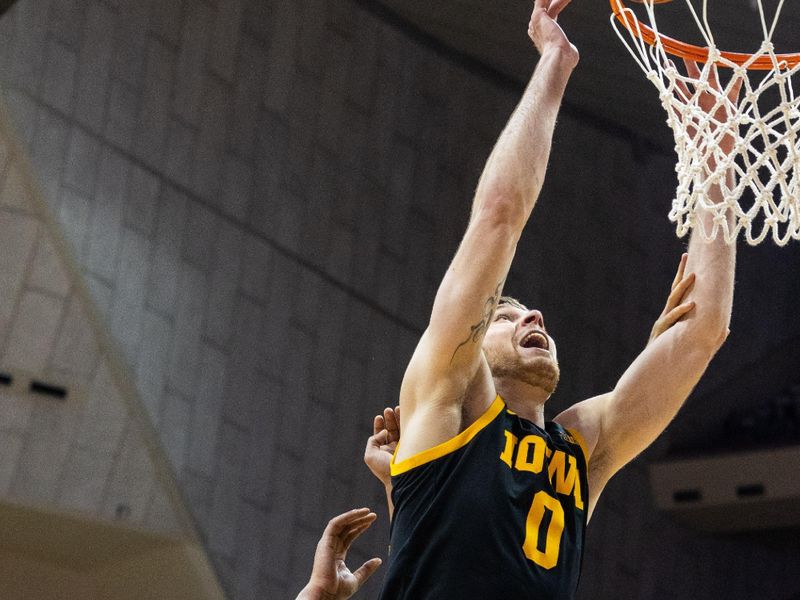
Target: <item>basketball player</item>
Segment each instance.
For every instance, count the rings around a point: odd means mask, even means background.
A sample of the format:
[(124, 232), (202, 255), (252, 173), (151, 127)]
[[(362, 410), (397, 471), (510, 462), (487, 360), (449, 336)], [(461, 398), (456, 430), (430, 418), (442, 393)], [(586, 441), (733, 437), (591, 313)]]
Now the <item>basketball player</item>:
[[(393, 512), (391, 474), (391, 461), (400, 439), (400, 406), (384, 408), (383, 413), (375, 416), (373, 422), (373, 434), (368, 437), (364, 453), (364, 461), (372, 473), (384, 486), (386, 493), (389, 517), (391, 519)], [(648, 345), (682, 318), (694, 308), (694, 302), (687, 301), (686, 297), (692, 286), (694, 279), (693, 275), (685, 276), (685, 268), (688, 255), (683, 253), (665, 307), (652, 328)]]
[[(559, 104), (579, 54), (555, 20), (570, 0), (535, 0), (528, 32), (542, 57), (519, 104), (490, 155), (476, 191), (469, 226), (436, 295), (430, 321), (407, 367), (400, 393), (402, 438), (391, 461), (393, 514), (389, 563), (381, 596), (382, 600), (573, 598), (581, 566), (585, 527), (609, 478), (644, 449), (666, 428), (726, 337), (731, 313), (735, 248), (720, 239), (710, 244), (697, 237), (691, 239), (685, 265), (692, 288), (685, 293), (691, 310), (649, 344), (625, 372), (613, 390), (575, 404), (549, 422), (544, 421), (544, 406), (560, 379), (556, 344), (541, 313), (501, 294), (520, 237), (541, 189)], [(701, 108), (709, 112), (715, 104), (709, 94), (700, 97)], [(720, 140), (720, 152), (730, 152), (732, 140)], [(712, 198), (721, 202), (719, 186), (711, 188)], [(687, 63), (690, 75), (697, 75), (697, 65)]]

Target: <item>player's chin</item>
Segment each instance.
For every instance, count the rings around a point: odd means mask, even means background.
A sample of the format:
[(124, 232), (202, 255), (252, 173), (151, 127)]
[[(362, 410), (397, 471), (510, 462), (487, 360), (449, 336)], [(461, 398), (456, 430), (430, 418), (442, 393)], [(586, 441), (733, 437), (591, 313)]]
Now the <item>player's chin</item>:
[(529, 353), (521, 354), (520, 360), (526, 368), (532, 371), (555, 369), (558, 369), (558, 365), (556, 360), (550, 352), (539, 350), (535, 353)]
[(560, 378), (560, 370), (557, 361), (551, 356), (537, 356), (524, 359), (525, 367), (523, 371), (523, 376), (526, 382), (532, 386), (539, 387), (551, 394), (555, 391)]

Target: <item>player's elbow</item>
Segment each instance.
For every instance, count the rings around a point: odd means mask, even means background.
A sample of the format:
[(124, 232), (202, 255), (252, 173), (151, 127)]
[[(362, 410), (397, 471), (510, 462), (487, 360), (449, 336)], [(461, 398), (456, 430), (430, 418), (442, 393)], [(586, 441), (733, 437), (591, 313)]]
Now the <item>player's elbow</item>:
[(473, 223), (497, 229), (507, 230), (508, 233), (521, 232), (525, 225), (530, 213), (519, 194), (509, 191), (496, 190), (483, 194), (476, 204), (472, 219)]
[(726, 325), (717, 332), (716, 342), (715, 353), (720, 349), (727, 339), (730, 333), (730, 328)]
[(694, 327), (688, 327), (685, 333), (686, 342), (695, 348), (702, 351), (707, 355), (709, 360), (718, 352), (726, 340), (730, 332), (728, 327), (729, 323), (728, 319), (722, 318), (717, 319), (707, 319), (701, 323), (696, 323)]

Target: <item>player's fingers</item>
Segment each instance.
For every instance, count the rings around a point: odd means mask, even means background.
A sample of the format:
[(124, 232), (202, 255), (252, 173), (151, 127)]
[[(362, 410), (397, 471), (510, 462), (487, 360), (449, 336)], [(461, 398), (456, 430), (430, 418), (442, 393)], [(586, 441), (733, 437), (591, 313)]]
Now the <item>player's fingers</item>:
[(716, 90), (720, 90), (718, 70), (716, 64), (712, 64), (710, 70), (708, 80), (712, 88)]
[[(691, 97), (688, 87), (684, 81), (682, 81), (678, 76), (675, 80), (675, 85), (679, 92), (680, 92), (679, 99), (686, 101)], [(671, 60), (669, 60), (669, 65), (677, 70), (675, 63)]]
[(400, 425), (400, 407), (401, 406), (397, 405), (394, 410), (398, 429), (398, 433), (399, 435)]
[(700, 75), (700, 71), (698, 67), (696, 62), (688, 59), (684, 59), (684, 63), (687, 70), (688, 75), (693, 79), (698, 79)]
[(534, 3), (534, 11), (539, 10), (541, 10), (546, 11), (548, 6), (549, 0), (535, 0)]
[(732, 86), (728, 95), (728, 100), (732, 103), (737, 105), (739, 98), (744, 79), (745, 78), (737, 76), (735, 72), (734, 75), (735, 80)]
[(552, 0), (549, 5), (547, 12), (549, 16), (555, 20), (563, 10), (572, 0)]
[(376, 557), (369, 560), (356, 570), (353, 574), (357, 582), (357, 587), (360, 588), (382, 564), (382, 560)]
[(385, 429), (385, 424), (383, 415), (375, 415), (373, 423), (373, 435), (374, 435)]
[(688, 102), (691, 97), (691, 94), (688, 87), (684, 81), (680, 80), (676, 80), (676, 88), (680, 91), (680, 95), (678, 96), (679, 100), (684, 102)]

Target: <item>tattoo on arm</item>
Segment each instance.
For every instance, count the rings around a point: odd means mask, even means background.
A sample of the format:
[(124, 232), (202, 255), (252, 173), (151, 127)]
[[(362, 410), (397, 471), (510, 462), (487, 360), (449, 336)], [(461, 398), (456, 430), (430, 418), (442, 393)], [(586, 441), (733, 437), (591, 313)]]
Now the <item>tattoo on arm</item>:
[(466, 339), (457, 346), (450, 360), (451, 365), (458, 351), (465, 345), (471, 342), (476, 343), (479, 341), (491, 322), (499, 300), (504, 280), (497, 284), (496, 288), (492, 296), (486, 299), (483, 310), (481, 320), (470, 326), (470, 332)]

